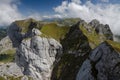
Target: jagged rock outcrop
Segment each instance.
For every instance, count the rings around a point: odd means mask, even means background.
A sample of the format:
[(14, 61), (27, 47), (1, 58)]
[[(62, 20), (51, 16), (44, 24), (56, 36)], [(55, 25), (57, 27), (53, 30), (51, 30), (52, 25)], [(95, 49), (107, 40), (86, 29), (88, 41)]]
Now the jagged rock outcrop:
[(90, 51), (92, 49), (89, 47), (89, 43), (87, 38), (83, 33), (80, 28), (80, 25), (83, 24), (84, 21), (80, 21), (76, 24), (75, 24), (72, 26), (71, 27), (69, 31), (66, 35), (65, 37), (61, 42), (61, 43), (63, 46), (64, 53), (69, 53), (73, 54), (76, 53), (74, 54), (81, 53), (86, 53)]
[(93, 20), (88, 24), (93, 27), (94, 27), (96, 32), (101, 35), (104, 35), (105, 36), (107, 40), (113, 40), (113, 35), (111, 30), (110, 29), (109, 25), (105, 24), (106, 25), (100, 24), (101, 23), (97, 20), (95, 19)]
[(79, 68), (82, 64), (84, 60), (88, 57), (90, 50), (91, 52), (91, 47), (90, 49), (89, 43), (87, 38), (80, 29), (80, 24), (81, 24), (83, 23), (79, 22), (78, 23), (72, 26), (69, 31), (66, 35), (64, 39), (63, 39), (61, 43), (63, 47), (63, 54), (60, 61), (55, 65), (54, 66), (53, 73), (52, 71), (52, 76), (51, 80), (75, 80), (77, 74), (79, 70)]
[(88, 59), (84, 61), (84, 62), (77, 75), (76, 80), (120, 80), (120, 53), (115, 51), (107, 42), (103, 42), (103, 43), (91, 52)]
[(55, 62), (55, 57), (56, 59), (57, 55), (60, 55), (62, 51), (62, 46), (55, 40), (51, 38), (49, 39), (40, 37), (41, 34), (35, 34), (37, 33), (41, 33), (37, 31), (40, 31), (36, 29), (33, 29), (32, 36), (33, 34), (32, 38), (25, 40), (22, 41), (20, 45), (17, 49), (16, 56), (16, 63), (20, 66), (22, 70), (25, 75), (29, 75), (33, 77), (34, 78), (36, 79), (34, 80), (50, 80), (52, 68), (53, 63)]
[(55, 61), (57, 61), (58, 57), (58, 55), (61, 55), (62, 51), (62, 47), (60, 43), (55, 40), (51, 38), (48, 38), (44, 36), (43, 35), (38, 29), (34, 28), (36, 25), (34, 23), (30, 23), (29, 27), (27, 28), (29, 28), (27, 32), (23, 34), (22, 32), (21, 34), (21, 28), (14, 23), (9, 27), (8, 32), (8, 34), (11, 40), (12, 40), (13, 46), (17, 48), (15, 59), (17, 60), (15, 60), (17, 64), (21, 69), (24, 75), (28, 75), (32, 77), (36, 80), (50, 80), (51, 75), (52, 67)]
[(14, 22), (9, 26), (8, 31), (8, 35), (11, 40), (13, 43), (13, 47), (17, 48), (21, 43), (24, 38), (31, 37), (31, 34), (32, 30), (37, 24), (33, 22), (30, 23), (26, 32), (24, 33), (22, 33), (22, 28), (18, 25), (16, 25), (18, 24)]

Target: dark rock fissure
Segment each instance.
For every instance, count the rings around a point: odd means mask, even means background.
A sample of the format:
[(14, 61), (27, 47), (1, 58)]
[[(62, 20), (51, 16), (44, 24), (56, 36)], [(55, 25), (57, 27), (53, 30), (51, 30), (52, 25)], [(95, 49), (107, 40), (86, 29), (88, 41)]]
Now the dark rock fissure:
[(97, 77), (98, 71), (95, 67), (95, 66), (97, 62), (90, 61), (92, 62), (90, 62), (92, 67), (91, 69), (92, 73), (91, 72), (92, 76), (95, 76), (93, 77), (97, 80)]

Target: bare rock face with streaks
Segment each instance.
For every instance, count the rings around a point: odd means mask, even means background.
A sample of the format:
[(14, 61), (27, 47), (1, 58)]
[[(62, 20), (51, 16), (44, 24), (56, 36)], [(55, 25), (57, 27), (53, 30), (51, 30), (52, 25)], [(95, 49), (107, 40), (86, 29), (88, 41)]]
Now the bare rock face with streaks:
[(16, 54), (15, 59), (17, 60), (15, 60), (17, 64), (21, 69), (24, 75), (28, 75), (32, 77), (36, 80), (50, 80), (51, 75), (52, 67), (55, 61), (59, 60), (58, 55), (61, 55), (62, 51), (62, 47), (61, 44), (54, 39), (52, 38), (43, 37), (41, 36), (42, 34), (38, 29), (34, 28), (33, 28), (29, 31), (26, 33), (22, 34), (20, 28), (16, 25), (14, 23), (9, 27), (8, 31), (10, 39), (12, 40), (13, 46), (17, 48), (16, 50)]

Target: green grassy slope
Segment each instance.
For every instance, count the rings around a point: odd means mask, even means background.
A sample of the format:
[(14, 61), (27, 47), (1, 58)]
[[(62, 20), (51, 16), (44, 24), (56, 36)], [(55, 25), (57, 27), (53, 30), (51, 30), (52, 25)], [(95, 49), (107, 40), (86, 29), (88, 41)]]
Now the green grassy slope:
[(113, 41), (109, 40), (106, 41), (114, 48), (114, 49), (120, 53), (120, 43), (118, 42)]
[(8, 50), (7, 50), (1, 53), (0, 56), (0, 63), (6, 63), (13, 62), (14, 61), (15, 51), (16, 53), (15, 49), (10, 49)]
[[(12, 76), (6, 76), (5, 74), (5, 77), (1, 76), (0, 75), (0, 80), (23, 80), (22, 76), (18, 77)], [(29, 76), (27, 80), (34, 80), (30, 77)]]
[(41, 29), (41, 32), (46, 35), (55, 39), (59, 41), (64, 38), (65, 34), (69, 31), (69, 27), (63, 26), (59, 26), (55, 23), (47, 23), (49, 24), (45, 24)]
[(84, 26), (80, 25), (80, 28), (85, 36), (87, 37), (90, 45), (92, 49), (93, 49), (98, 46), (98, 45), (104, 41), (105, 41), (105, 36), (104, 35), (100, 35), (95, 32), (94, 28), (90, 27), (89, 29), (91, 30), (89, 32)]

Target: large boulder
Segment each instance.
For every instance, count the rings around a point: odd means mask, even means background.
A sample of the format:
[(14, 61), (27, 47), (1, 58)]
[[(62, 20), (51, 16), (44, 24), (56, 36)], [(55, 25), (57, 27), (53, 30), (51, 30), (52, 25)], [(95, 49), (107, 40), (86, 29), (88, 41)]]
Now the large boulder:
[(107, 42), (104, 42), (95, 49), (91, 52), (87, 60), (85, 60), (77, 75), (76, 80), (120, 80), (120, 59), (119, 52), (118, 52), (110, 46)]

